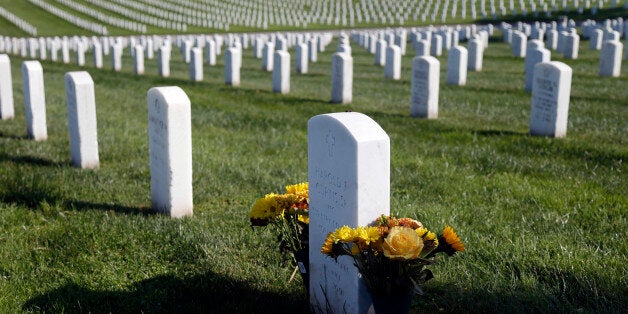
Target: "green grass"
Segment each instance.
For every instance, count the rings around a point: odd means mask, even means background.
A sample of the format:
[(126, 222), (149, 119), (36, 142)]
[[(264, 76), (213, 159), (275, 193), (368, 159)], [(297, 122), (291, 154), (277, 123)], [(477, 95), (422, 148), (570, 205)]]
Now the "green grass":
[[(169, 80), (157, 77), (156, 60), (146, 60), (146, 76), (135, 76), (127, 54), (122, 73), (93, 69), (90, 55), (86, 69), (95, 80), (101, 169), (87, 172), (70, 166), (63, 75), (79, 67), (44, 62), (49, 140), (36, 143), (26, 138), (20, 66), (22, 59), (12, 56), (16, 119), (0, 122), (0, 312), (291, 312), (307, 312), (308, 303), (300, 278), (288, 282), (292, 271), (289, 260), (278, 252), (274, 232), (249, 227), (247, 214), (254, 200), (269, 192), (280, 192), (285, 185), (307, 180), (307, 120), (317, 114), (350, 110), (363, 112), (379, 123), (391, 138), (391, 212), (416, 218), (432, 229), (452, 224), (467, 245), (467, 252), (431, 267), (436, 277), (425, 285), (426, 296), (414, 298), (412, 312), (626, 312), (628, 244), (625, 239), (628, 183), (624, 161), (628, 158), (628, 63), (623, 64), (620, 78), (597, 77), (598, 52), (589, 51), (582, 41), (579, 60), (564, 60), (554, 53), (553, 59), (567, 63), (574, 69), (567, 138), (555, 139), (528, 136), (530, 95), (524, 92), (523, 60), (512, 57), (506, 44), (493, 42), (486, 51), (483, 72), (470, 72), (466, 87), (445, 86), (446, 56), (441, 57), (440, 118), (431, 121), (409, 117), (411, 50), (403, 60), (402, 81), (384, 80), (382, 68), (372, 65), (373, 57), (354, 44), (354, 102), (348, 106), (330, 105), (330, 57), (335, 41), (304, 76), (292, 72), (290, 95), (272, 94), (270, 73), (261, 71), (261, 61), (253, 58), (251, 50), (244, 51), (241, 88), (224, 86), (223, 66), (205, 67), (205, 80), (199, 84), (188, 81), (188, 69), (174, 48)], [(192, 101), (194, 217), (177, 220), (150, 212), (149, 169), (146, 92), (153, 86), (180, 85)]]

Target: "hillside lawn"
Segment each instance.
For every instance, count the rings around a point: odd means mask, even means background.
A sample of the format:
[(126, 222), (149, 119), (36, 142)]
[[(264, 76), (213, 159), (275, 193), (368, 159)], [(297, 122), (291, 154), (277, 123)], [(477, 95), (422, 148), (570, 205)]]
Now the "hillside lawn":
[[(389, 134), (391, 142), (391, 213), (418, 219), (436, 232), (448, 224), (454, 227), (465, 243), (468, 251), (453, 258), (441, 260), (431, 268), (436, 276), (425, 285), (426, 295), (413, 298), (412, 312), (628, 312), (627, 220), (628, 206), (628, 170), (624, 162), (628, 157), (628, 62), (624, 61), (620, 78), (598, 78), (598, 52), (588, 50), (588, 42), (582, 40), (578, 60), (565, 60), (554, 51), (551, 59), (565, 62), (574, 69), (567, 136), (563, 140), (529, 136), (530, 94), (524, 92), (523, 59), (513, 58), (507, 45), (493, 40), (486, 52), (482, 72), (469, 72), (466, 87), (445, 86), (446, 54), (441, 58), (439, 117), (436, 121), (409, 117), (411, 46), (403, 60), (402, 81), (384, 80), (382, 68), (373, 65), (373, 57), (353, 43), (354, 69), (353, 102), (347, 106), (330, 104), (330, 58), (337, 44), (335, 40), (303, 76), (295, 73), (292, 49), (291, 92), (283, 96), (271, 92), (272, 74), (261, 70), (261, 61), (253, 58), (251, 49), (244, 51), (241, 88), (225, 86), (221, 54), (218, 67), (205, 66), (205, 81), (193, 84), (177, 49), (173, 49), (170, 79), (157, 77), (156, 60), (146, 60), (146, 76), (135, 76), (126, 50), (121, 74), (111, 71), (106, 57), (106, 69), (95, 69), (89, 53), (86, 68), (66, 65), (44, 61), (49, 140), (37, 143), (26, 137), (20, 57), (11, 56), (16, 119), (0, 122), (0, 312), (259, 312), (306, 312), (309, 304), (300, 278), (289, 280), (293, 270), (289, 259), (279, 252), (274, 231), (250, 227), (247, 215), (254, 200), (270, 192), (282, 192), (285, 185), (307, 181), (307, 120), (318, 114), (351, 110), (368, 114)], [(146, 93), (152, 86), (180, 86), (192, 101), (194, 217), (174, 219), (151, 212)], [(95, 82), (101, 168), (92, 172), (70, 166), (63, 76), (67, 71), (88, 70)]]

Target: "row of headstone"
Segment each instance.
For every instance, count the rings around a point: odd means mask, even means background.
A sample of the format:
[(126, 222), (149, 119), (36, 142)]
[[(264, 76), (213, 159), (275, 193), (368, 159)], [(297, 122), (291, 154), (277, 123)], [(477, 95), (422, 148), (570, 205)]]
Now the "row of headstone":
[[(65, 75), (65, 80), (68, 126), (70, 143), (71, 161), (74, 165), (85, 169), (98, 168), (99, 164), (94, 89), (94, 84), (88, 72), (70, 72)], [(39, 61), (32, 60), (23, 62), (22, 67), (23, 85), (27, 131), (28, 137), (36, 141), (43, 141), (48, 139), (46, 116), (46, 106), (43, 69)], [(8, 120), (14, 118), (14, 111), (10, 59), (3, 53), (0, 57), (0, 115), (2, 120)]]
[[(149, 140), (151, 179), (151, 195), (153, 208), (174, 217), (180, 217), (192, 214), (191, 110), (189, 100), (183, 91), (177, 87), (152, 88), (148, 93)], [(100, 167), (97, 132), (96, 105), (94, 87), (94, 82), (87, 71), (65, 73), (65, 84), (71, 163), (75, 166), (85, 169), (93, 169)], [(23, 61), (22, 68), (26, 119), (28, 136), (37, 142), (47, 140), (46, 107), (43, 69), (39, 61)], [(3, 53), (0, 57), (0, 119), (9, 120), (14, 117), (10, 59)]]

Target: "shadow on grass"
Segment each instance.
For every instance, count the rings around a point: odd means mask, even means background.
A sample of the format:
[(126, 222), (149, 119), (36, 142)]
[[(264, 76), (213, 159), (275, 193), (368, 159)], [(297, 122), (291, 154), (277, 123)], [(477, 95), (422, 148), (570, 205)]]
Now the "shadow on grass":
[(7, 134), (3, 132), (0, 132), (0, 137), (3, 138), (11, 139), (16, 140), (27, 140), (31, 138), (27, 135), (21, 135)]
[(308, 313), (308, 306), (305, 295), (294, 292), (289, 292), (285, 294), (252, 287), (248, 282), (237, 280), (210, 271), (204, 274), (183, 278), (172, 275), (163, 275), (155, 277), (136, 283), (125, 291), (113, 290), (93, 290), (74, 283), (70, 283), (32, 298), (23, 304), (22, 310), (30, 312), (66, 312), (73, 313), (77, 312), (106, 313)]
[(39, 166), (61, 167), (62, 166), (71, 166), (71, 163), (69, 161), (65, 162), (57, 162), (46, 159), (40, 157), (24, 156), (12, 156), (4, 153), (0, 153), (0, 162), (7, 161), (12, 162), (18, 164), (27, 164)]
[(447, 313), (550, 313), (572, 313), (576, 312), (591, 313), (625, 313), (627, 308), (624, 297), (628, 291), (625, 287), (619, 287), (620, 279), (614, 279), (616, 286), (600, 284), (606, 281), (612, 282), (613, 278), (599, 278), (595, 280), (591, 278), (579, 277), (570, 272), (553, 268), (541, 268), (537, 269), (526, 269), (526, 278), (519, 278), (518, 270), (514, 270), (513, 274), (518, 282), (509, 287), (474, 287), (470, 289), (461, 288), (453, 291), (451, 286), (441, 282), (435, 286), (430, 286), (425, 296), (415, 296), (414, 308), (417, 313), (432, 313), (436, 312)]
[(122, 214), (147, 215), (157, 214), (151, 207), (145, 206), (127, 206), (116, 204), (95, 203), (77, 200), (71, 200), (65, 199), (58, 187), (47, 184), (47, 178), (35, 176), (23, 176), (19, 170), (16, 170), (12, 177), (6, 180), (0, 190), (0, 202), (17, 205), (35, 211), (47, 211), (54, 207), (60, 210), (69, 209), (79, 211), (93, 210), (110, 211), (114, 211)]
[(96, 203), (74, 200), (69, 201), (67, 200), (63, 202), (64, 207), (71, 208), (77, 211), (95, 210), (110, 211), (114, 211), (118, 213), (125, 214), (143, 215), (144, 216), (155, 215), (159, 213), (153, 209), (149, 206), (127, 206), (116, 204)]
[(505, 130), (481, 130), (477, 131), (472, 131), (472, 133), (482, 136), (490, 137), (501, 136), (520, 136), (524, 137), (529, 135), (529, 133), (518, 132)]

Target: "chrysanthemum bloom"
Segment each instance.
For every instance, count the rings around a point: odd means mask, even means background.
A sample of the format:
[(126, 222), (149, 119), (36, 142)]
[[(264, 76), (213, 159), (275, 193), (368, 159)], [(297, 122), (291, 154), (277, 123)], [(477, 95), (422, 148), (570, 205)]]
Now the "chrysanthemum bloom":
[(258, 199), (254, 204), (249, 214), (249, 217), (252, 224), (258, 226), (263, 226), (267, 225), (269, 220), (276, 218), (282, 215), (283, 211), (276, 200), (278, 195), (271, 193), (262, 198)]
[(396, 226), (391, 228), (389, 234), (384, 240), (382, 247), (385, 256), (392, 259), (416, 259), (424, 247), (423, 240), (412, 228)]

